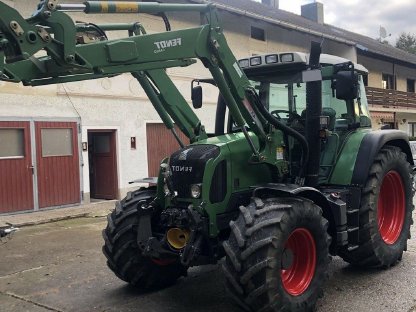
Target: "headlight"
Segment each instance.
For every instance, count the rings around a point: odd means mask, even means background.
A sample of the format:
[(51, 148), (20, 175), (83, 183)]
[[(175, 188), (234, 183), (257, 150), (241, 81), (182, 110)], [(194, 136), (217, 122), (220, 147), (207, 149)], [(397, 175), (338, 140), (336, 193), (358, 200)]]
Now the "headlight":
[(250, 63), (249, 65), (249, 59), (244, 59), (239, 61), (239, 65), (241, 68), (245, 68), (249, 67)]
[(284, 53), (286, 54), (281, 54), (280, 57), (282, 63), (284, 63), (293, 62), (294, 60), (294, 54), (292, 53)]
[(270, 55), (266, 56), (266, 64), (278, 63), (278, 55), (276, 54), (272, 55)]
[(192, 198), (196, 198), (194, 199), (200, 198), (201, 194), (201, 184), (194, 184), (192, 185), (191, 186), (191, 194)]
[(262, 64), (262, 60), (260, 56), (256, 57), (254, 57), (250, 58), (250, 65), (253, 66), (257, 66)]

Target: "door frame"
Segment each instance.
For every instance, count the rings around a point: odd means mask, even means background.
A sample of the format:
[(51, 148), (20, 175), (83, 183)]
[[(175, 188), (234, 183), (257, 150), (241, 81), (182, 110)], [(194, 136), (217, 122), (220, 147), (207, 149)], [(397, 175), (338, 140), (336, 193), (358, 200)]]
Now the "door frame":
[[(18, 121), (22, 121), (29, 122), (29, 135), (31, 143), (31, 148), (32, 166), (34, 167), (32, 176), (33, 182), (33, 209), (21, 211), (21, 213), (29, 211), (39, 211), (38, 177), (37, 158), (37, 148), (35, 122), (73, 122), (77, 124), (77, 129), (78, 133), (77, 137), (78, 151), (79, 165), (78, 163), (79, 172), (80, 186), (79, 195), (80, 203), (82, 203), (83, 197), (83, 183), (82, 170), (83, 166), (82, 151), (81, 144), (82, 146), (81, 127), (81, 118), (79, 117), (10, 117), (0, 116), (0, 121), (9, 121), (13, 122)], [(52, 207), (42, 208), (42, 210), (67, 207), (74, 206), (74, 204), (64, 205), (56, 206)]]
[[(118, 136), (121, 130), (117, 128), (109, 128), (102, 127), (98, 128), (86, 128), (87, 136), (87, 143), (88, 141), (88, 137), (90, 133), (107, 133), (111, 134), (113, 140), (110, 139), (110, 149), (113, 149), (115, 154), (114, 157), (114, 166), (115, 170), (114, 175), (115, 182), (114, 185), (114, 189), (115, 199), (120, 199), (120, 191), (119, 187), (120, 183), (120, 172), (118, 146)], [(89, 179), (90, 200), (92, 197), (92, 189), (91, 187), (92, 183), (91, 179)], [(88, 177), (90, 177), (90, 171), (88, 165)], [(88, 148), (88, 160), (89, 158), (90, 151)], [(113, 141), (112, 145), (111, 141)]]

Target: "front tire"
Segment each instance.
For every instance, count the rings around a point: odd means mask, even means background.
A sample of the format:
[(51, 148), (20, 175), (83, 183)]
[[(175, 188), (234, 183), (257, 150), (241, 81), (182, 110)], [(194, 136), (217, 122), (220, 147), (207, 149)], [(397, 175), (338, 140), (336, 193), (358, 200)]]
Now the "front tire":
[(124, 199), (116, 204), (116, 208), (112, 213), (108, 215), (108, 224), (106, 228), (103, 232), (104, 243), (103, 252), (107, 259), (107, 265), (120, 279), (142, 290), (154, 290), (164, 288), (174, 284), (177, 279), (186, 273), (186, 268), (182, 266), (178, 259), (170, 259), (166, 260), (156, 259), (152, 259), (143, 256), (137, 242), (137, 234), (139, 219), (138, 207), (153, 200), (156, 195), (155, 189), (141, 189), (131, 193)]
[(369, 175), (362, 193), (360, 208), (360, 243), (359, 248), (350, 252), (341, 249), (340, 256), (346, 261), (357, 266), (370, 267), (389, 267), (401, 260), (403, 252), (407, 247), (407, 241), (410, 237), (410, 227), (412, 223), (413, 197), (411, 167), (407, 160), (406, 156), (399, 148), (391, 146), (385, 146), (380, 151), (369, 170)]
[(319, 296), (322, 292), (321, 288), (326, 278), (329, 261), (328, 251), (331, 239), (327, 233), (328, 221), (322, 217), (322, 210), (310, 201), (302, 198), (277, 198), (262, 200), (255, 197), (247, 207), (240, 207), (241, 214), (236, 221), (230, 223), (231, 233), (229, 240), (223, 244), (226, 255), (226, 260), (223, 267), (227, 288), (232, 298), (243, 308), (248, 311), (309, 311), (313, 309)]

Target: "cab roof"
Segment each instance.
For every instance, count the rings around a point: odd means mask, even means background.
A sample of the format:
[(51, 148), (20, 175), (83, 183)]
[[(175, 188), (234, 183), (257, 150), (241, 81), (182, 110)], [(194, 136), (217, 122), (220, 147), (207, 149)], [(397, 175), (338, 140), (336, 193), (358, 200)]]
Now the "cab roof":
[[(252, 56), (252, 57), (239, 60), (240, 67), (244, 70), (248, 70), (256, 68), (265, 68), (273, 66), (278, 66), (286, 69), (307, 67), (307, 65), (309, 62), (309, 54), (301, 52), (285, 52), (283, 53), (272, 53), (260, 55)], [(351, 62), (348, 59), (333, 55), (325, 54), (321, 54), (320, 59), (320, 63), (323, 65), (334, 65), (347, 62)], [(368, 70), (363, 66), (359, 64), (354, 63), (354, 68), (359, 72), (363, 74), (368, 74)]]

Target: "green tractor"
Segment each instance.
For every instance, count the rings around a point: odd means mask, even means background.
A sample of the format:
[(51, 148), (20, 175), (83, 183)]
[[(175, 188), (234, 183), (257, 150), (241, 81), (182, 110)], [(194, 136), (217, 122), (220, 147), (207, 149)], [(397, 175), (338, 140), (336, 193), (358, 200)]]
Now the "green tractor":
[[(137, 79), (168, 129), (172, 131), (181, 148), (161, 162), (159, 177), (134, 182), (152, 182), (153, 186), (128, 193), (108, 217), (108, 224), (103, 233), (105, 254), (109, 268), (121, 279), (141, 289), (159, 289), (173, 284), (192, 266), (217, 263), (225, 257), (222, 267), (229, 294), (243, 309), (251, 311), (307, 311), (313, 309), (321, 292), (331, 255), (338, 255), (351, 264), (367, 267), (389, 267), (401, 260), (409, 239), (413, 205), (412, 173), (413, 161), (406, 133), (395, 130), (372, 131), (363, 81), (366, 69), (345, 59), (320, 54), (320, 44), (313, 43), (310, 53), (272, 53), (237, 61), (228, 47), (214, 6), (112, 1), (87, 1), (81, 4), (60, 4), (55, 0), (42, 0), (33, 16), (25, 20), (15, 10), (0, 2), (0, 58), (0, 80), (34, 86), (109, 77), (128, 72)], [(206, 133), (205, 128), (165, 72), (166, 68), (192, 65), (198, 58), (212, 74), (212, 79), (199, 79), (191, 90), (194, 109), (202, 106), (202, 82), (218, 86), (219, 94), (217, 106), (215, 133)], [(167, 32), (148, 34), (140, 23), (108, 24), (74, 23), (64, 11), (75, 11), (89, 14), (144, 13), (162, 16)], [(194, 28), (173, 31), (164, 12), (181, 11), (200, 13), (205, 24)], [(126, 29), (129, 37), (109, 41), (105, 32)], [(186, 146), (175, 132), (175, 123), (190, 140)]]
[[(239, 64), (253, 86), (249, 95), (268, 124), (267, 140), (271, 143), (268, 151), (275, 159), (274, 165), (259, 161), (241, 129), (236, 126), (231, 114), (227, 116), (225, 99), (220, 95), (217, 105), (215, 133), (177, 151), (163, 161), (156, 186), (137, 190), (118, 203), (114, 212), (108, 218), (108, 226), (104, 232), (105, 244), (103, 248), (110, 268), (123, 280), (141, 288), (158, 288), (173, 284), (190, 266), (216, 263), (226, 256), (222, 266), (227, 287), (232, 297), (243, 309), (257, 311), (307, 311), (315, 305), (326, 277), (330, 255), (338, 255), (351, 264), (367, 267), (390, 267), (400, 261), (410, 235), (412, 220), (412, 160), (406, 134), (396, 130), (372, 130), (363, 80), (368, 71), (361, 66), (335, 56), (321, 55), (319, 71), (311, 70), (309, 55), (302, 53), (276, 53), (240, 60)], [(201, 88), (193, 88), (194, 107), (201, 107)], [(260, 142), (250, 133), (254, 149), (259, 148)], [(196, 81), (215, 84), (213, 80)]]

